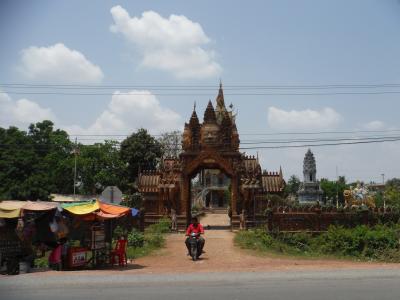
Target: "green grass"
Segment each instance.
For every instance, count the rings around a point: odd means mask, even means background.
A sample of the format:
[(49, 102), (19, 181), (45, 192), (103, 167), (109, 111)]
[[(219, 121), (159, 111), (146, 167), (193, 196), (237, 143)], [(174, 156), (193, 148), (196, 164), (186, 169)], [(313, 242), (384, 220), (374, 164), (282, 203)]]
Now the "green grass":
[[(165, 243), (165, 234), (170, 232), (170, 223), (169, 219), (161, 219), (158, 223), (151, 225), (145, 229), (143, 236), (143, 240), (138, 236), (138, 232), (133, 234), (137, 236), (132, 237), (132, 241), (134, 241), (130, 246), (128, 243), (127, 254), (128, 259), (132, 259), (141, 257), (149, 255), (160, 248), (164, 247)], [(143, 241), (138, 244), (138, 240)], [(129, 241), (129, 235), (128, 238)]]
[(367, 261), (400, 262), (400, 225), (394, 225), (388, 226), (384, 225), (378, 225), (371, 228), (364, 226), (360, 226), (350, 229), (331, 226), (328, 231), (319, 235), (312, 235), (308, 233), (281, 233), (269, 234), (262, 229), (258, 229), (238, 232), (235, 236), (235, 244), (241, 248), (253, 250), (256, 254), (261, 255), (265, 254), (282, 255), (309, 258), (332, 258), (349, 259)]

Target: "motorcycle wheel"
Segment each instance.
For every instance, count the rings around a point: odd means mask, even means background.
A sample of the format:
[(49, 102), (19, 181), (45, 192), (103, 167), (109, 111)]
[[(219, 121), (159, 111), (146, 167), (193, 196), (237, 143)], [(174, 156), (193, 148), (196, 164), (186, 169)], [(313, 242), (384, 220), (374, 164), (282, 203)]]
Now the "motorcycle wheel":
[(197, 254), (197, 246), (196, 244), (192, 244), (191, 251), (192, 260), (195, 261), (196, 261), (198, 257)]

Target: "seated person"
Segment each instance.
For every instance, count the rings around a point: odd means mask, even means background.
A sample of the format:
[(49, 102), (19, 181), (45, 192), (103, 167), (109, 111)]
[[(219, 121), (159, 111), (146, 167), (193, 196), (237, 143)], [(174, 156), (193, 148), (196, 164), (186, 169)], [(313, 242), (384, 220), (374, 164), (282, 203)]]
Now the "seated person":
[(202, 234), (204, 234), (204, 230), (202, 225), (198, 222), (198, 218), (197, 217), (193, 217), (190, 224), (187, 229), (186, 234), (187, 237), (185, 243), (188, 250), (188, 255), (190, 255), (190, 247), (189, 238), (192, 233), (194, 233), (199, 234), (198, 241), (199, 239), (199, 252), (200, 254), (203, 253), (203, 249), (205, 242), (204, 238), (199, 235)]

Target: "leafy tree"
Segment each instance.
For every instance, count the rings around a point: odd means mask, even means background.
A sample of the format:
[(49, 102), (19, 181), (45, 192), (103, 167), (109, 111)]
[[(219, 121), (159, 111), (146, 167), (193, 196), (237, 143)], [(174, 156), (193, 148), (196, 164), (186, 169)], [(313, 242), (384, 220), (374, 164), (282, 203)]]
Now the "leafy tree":
[(400, 179), (396, 178), (394, 178), (387, 181), (384, 193), (384, 197), (387, 205), (400, 208)]
[(0, 128), (0, 143), (1, 147), (0, 156), (0, 197), (4, 199), (37, 200), (37, 199), (46, 200), (51, 192), (57, 192), (61, 189), (68, 187), (67, 180), (68, 169), (63, 163), (69, 156), (70, 143), (67, 133), (61, 130), (54, 131), (52, 121), (44, 121), (34, 124), (30, 124), (28, 132), (22, 131), (13, 126), (8, 129)]
[(178, 158), (180, 153), (182, 152), (181, 143), (182, 145), (182, 132), (178, 131), (171, 131), (173, 132), (168, 132), (161, 135), (161, 137), (157, 140), (160, 142), (162, 149), (162, 155), (163, 157), (167, 157)]
[(0, 198), (5, 199), (19, 199), (23, 200), (31, 198), (31, 185), (32, 181), (30, 178), (33, 173), (34, 175), (35, 168), (33, 162), (37, 162), (38, 158), (36, 154), (30, 138), (27, 136), (26, 132), (21, 131), (15, 127), (11, 127), (8, 129), (0, 128), (0, 193)]
[(93, 145), (79, 145), (80, 150), (77, 159), (77, 174), (79, 175), (79, 179), (82, 183), (79, 192), (85, 194), (96, 194), (101, 192), (106, 186), (115, 185), (121, 187), (125, 185), (123, 177), (126, 166), (121, 158), (118, 147), (118, 143), (114, 141), (106, 141), (103, 143), (97, 143)]
[(321, 188), (324, 192), (323, 197), (325, 202), (329, 199), (334, 199), (338, 196), (339, 203), (344, 203), (344, 200), (343, 191), (348, 188), (348, 185), (346, 184), (346, 180), (344, 176), (339, 176), (339, 177), (337, 181), (331, 181), (325, 178), (321, 179), (320, 184)]
[(125, 162), (127, 166), (126, 173), (126, 179), (128, 183), (132, 186), (136, 179), (138, 175), (140, 169), (155, 169), (162, 156), (162, 147), (159, 141), (158, 141), (152, 136), (146, 131), (148, 130), (142, 128), (135, 133), (125, 139), (121, 144), (120, 151), (121, 159)]
[(45, 120), (45, 121), (30, 125), (29, 128), (28, 135), (31, 139), (36, 152), (39, 159), (35, 167), (36, 168), (36, 172), (41, 178), (45, 187), (49, 193), (72, 193), (73, 189), (73, 158), (72, 154), (73, 146), (66, 131), (58, 129), (54, 131), (54, 125), (51, 121)]
[(295, 175), (292, 175), (289, 179), (285, 187), (285, 193), (291, 195), (289, 194), (296, 195), (301, 183), (299, 178)]

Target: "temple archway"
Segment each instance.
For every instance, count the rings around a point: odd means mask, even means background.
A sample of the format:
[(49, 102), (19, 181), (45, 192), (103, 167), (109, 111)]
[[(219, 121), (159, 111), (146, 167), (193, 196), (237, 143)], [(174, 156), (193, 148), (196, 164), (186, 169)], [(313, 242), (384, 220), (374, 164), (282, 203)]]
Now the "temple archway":
[[(189, 223), (191, 218), (192, 199), (191, 194), (191, 179), (202, 170), (219, 170), (229, 178), (230, 182), (230, 194), (229, 201), (230, 199), (229, 207), (231, 216), (235, 216), (238, 214), (237, 209), (237, 203), (239, 195), (238, 183), (239, 177), (238, 170), (234, 168), (233, 161), (239, 160), (240, 156), (233, 159), (228, 159), (218, 153), (216, 149), (201, 150), (196, 156), (191, 155), (185, 159), (186, 163), (183, 167), (181, 191), (181, 213), (184, 213), (186, 217), (186, 223)], [(181, 156), (185, 157), (185, 153)]]

